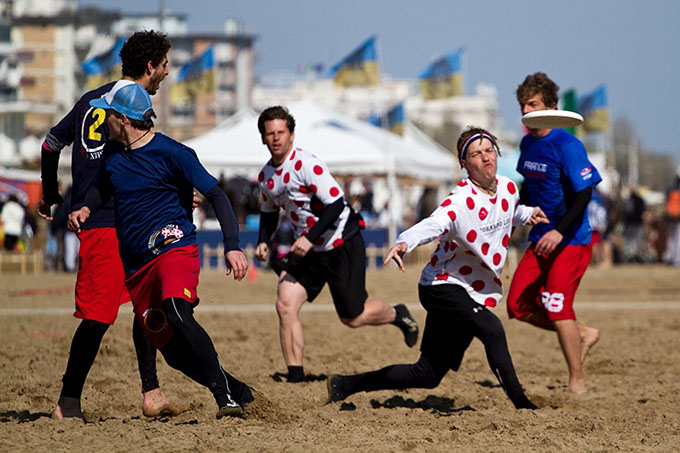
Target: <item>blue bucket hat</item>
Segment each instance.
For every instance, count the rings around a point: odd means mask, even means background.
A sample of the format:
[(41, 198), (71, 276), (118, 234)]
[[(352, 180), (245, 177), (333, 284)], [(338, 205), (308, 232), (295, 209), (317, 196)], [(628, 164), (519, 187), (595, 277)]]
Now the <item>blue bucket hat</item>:
[(119, 80), (106, 95), (100, 98), (94, 99), (89, 102), (92, 107), (106, 109), (111, 109), (126, 116), (131, 119), (143, 121), (149, 118), (144, 115), (152, 109), (151, 99), (145, 89), (137, 83), (127, 80)]

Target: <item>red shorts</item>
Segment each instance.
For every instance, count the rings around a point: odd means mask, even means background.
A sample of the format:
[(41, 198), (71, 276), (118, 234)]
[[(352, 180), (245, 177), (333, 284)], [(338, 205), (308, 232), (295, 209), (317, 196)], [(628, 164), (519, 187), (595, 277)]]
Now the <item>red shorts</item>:
[(576, 319), (573, 307), (574, 297), (580, 281), (586, 270), (590, 261), (592, 245), (573, 245), (559, 246), (549, 257), (536, 256), (533, 243), (522, 258), (515, 272), (508, 294), (507, 309), (510, 318), (520, 318), (543, 309), (551, 321)]
[(119, 253), (115, 228), (94, 228), (81, 231), (78, 236), (80, 240), (79, 257), (79, 263), (75, 291), (75, 298), (76, 306), (74, 316), (78, 318), (97, 321), (112, 325), (117, 317), (119, 306), (131, 300), (128, 292), (124, 284), (125, 276)]
[(197, 288), (199, 279), (200, 265), (198, 249), (198, 245), (189, 245), (175, 248), (163, 253), (145, 265), (124, 282), (131, 294), (135, 316), (145, 332), (157, 348), (161, 348), (174, 335), (174, 331), (168, 323), (161, 306), (162, 301), (172, 297), (185, 299), (193, 303), (197, 300)]
[(599, 231), (593, 230), (591, 237), (591, 244), (594, 246), (600, 243), (601, 241), (601, 234)]

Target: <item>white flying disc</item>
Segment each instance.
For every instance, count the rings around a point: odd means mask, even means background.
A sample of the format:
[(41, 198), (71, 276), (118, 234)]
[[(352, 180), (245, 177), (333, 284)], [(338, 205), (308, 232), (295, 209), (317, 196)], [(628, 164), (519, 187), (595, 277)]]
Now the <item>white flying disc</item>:
[(580, 125), (584, 119), (579, 113), (563, 110), (541, 110), (539, 111), (535, 111), (525, 114), (522, 118), (522, 122), (528, 129), (533, 129), (571, 128)]

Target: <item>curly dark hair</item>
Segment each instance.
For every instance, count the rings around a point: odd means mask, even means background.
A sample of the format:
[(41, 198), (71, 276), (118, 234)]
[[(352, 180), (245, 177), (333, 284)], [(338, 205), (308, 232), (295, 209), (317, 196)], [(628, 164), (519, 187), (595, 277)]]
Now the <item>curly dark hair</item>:
[(474, 126), (468, 126), (461, 134), (457, 141), (456, 149), (458, 153), (460, 166), (463, 167), (461, 156), (462, 148), (468, 139), (469, 138), (477, 134), (481, 134), (485, 135), (489, 138), (494, 148), (499, 156), (501, 155), (500, 147), (498, 145), (497, 141), (497, 137), (492, 134), (486, 130), (480, 127)]
[(261, 135), (265, 135), (265, 122), (277, 119), (281, 119), (286, 121), (286, 124), (290, 132), (293, 133), (295, 128), (296, 123), (294, 118), (285, 107), (281, 106), (272, 106), (264, 110), (260, 115), (258, 119), (258, 129)]
[(553, 81), (543, 72), (538, 72), (527, 76), (523, 82), (518, 87), (516, 93), (517, 99), (520, 105), (524, 105), (532, 96), (541, 93), (544, 104), (549, 108), (557, 106), (559, 100), (558, 96), (559, 86)]
[(126, 40), (119, 54), (122, 61), (122, 75), (135, 79), (141, 78), (146, 72), (148, 62), (150, 61), (154, 67), (160, 64), (167, 55), (171, 47), (171, 43), (166, 34), (156, 32), (152, 30), (146, 31), (136, 32)]

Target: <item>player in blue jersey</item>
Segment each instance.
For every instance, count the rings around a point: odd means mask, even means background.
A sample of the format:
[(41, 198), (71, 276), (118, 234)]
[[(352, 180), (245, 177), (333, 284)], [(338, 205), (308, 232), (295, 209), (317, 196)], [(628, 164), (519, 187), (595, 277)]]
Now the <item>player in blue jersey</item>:
[(110, 143), (106, 146), (98, 178), (89, 190), (82, 207), (69, 216), (69, 228), (74, 232), (109, 199), (113, 196), (116, 227), (121, 257), (126, 276), (125, 284), (131, 294), (135, 316), (145, 333), (162, 353), (169, 365), (210, 389), (219, 407), (217, 418), (243, 415), (242, 406), (254, 400), (250, 388), (230, 375), (222, 368), (210, 337), (193, 316), (194, 307), (198, 304), (197, 288), (200, 266), (195, 226), (192, 222), (193, 187), (204, 195), (214, 208), (223, 233), (227, 274), (233, 273), (235, 280), (242, 280), (248, 269), (247, 257), (239, 248), (238, 225), (229, 201), (216, 180), (200, 164), (194, 151), (162, 134), (153, 132), (153, 111), (150, 98), (141, 85), (123, 80), (117, 83), (105, 97), (90, 101), (92, 107), (106, 109)]
[[(79, 261), (75, 292), (76, 309), (74, 315), (82, 320), (73, 337), (67, 367), (62, 380), (63, 384), (59, 400), (52, 414), (52, 418), (78, 417), (84, 419), (80, 399), (85, 380), (95, 359), (104, 334), (117, 317), (119, 305), (129, 301), (130, 297), (124, 285), (124, 273), (118, 253), (118, 246), (114, 226), (113, 202), (109, 202), (83, 225), (79, 237), (80, 242)], [(77, 211), (82, 205), (87, 191), (98, 171), (104, 146), (108, 140), (104, 109), (89, 106), (89, 100), (101, 97), (111, 89), (115, 82), (111, 82), (82, 96), (69, 113), (48, 133), (42, 146), (41, 169), (43, 197), (39, 207), (40, 216), (51, 221), (51, 205), (63, 203), (63, 199), (58, 191), (57, 170), (61, 150), (72, 144), (72, 208)], [(134, 33), (125, 43), (120, 53), (124, 80), (136, 80), (151, 94), (155, 94), (168, 72), (168, 54), (171, 44), (166, 36), (152, 31)], [(181, 411), (160, 390), (156, 374), (156, 350), (134, 322), (133, 335), (142, 382), (143, 412), (146, 416), (173, 415)]]
[[(598, 341), (599, 331), (576, 321), (573, 305), (575, 293), (590, 261), (591, 253), (591, 229), (586, 216), (586, 209), (594, 187), (602, 180), (598, 171), (588, 159), (585, 147), (578, 139), (564, 129), (532, 129), (521, 141), (517, 170), (525, 179), (521, 192), (522, 203), (542, 208), (550, 222), (534, 225), (529, 236), (530, 246), (521, 260), (514, 275), (508, 295), (508, 310), (510, 318), (517, 318), (541, 328), (556, 332), (569, 369), (569, 389), (578, 394), (587, 392), (581, 367), (590, 347)], [(557, 108), (558, 86), (545, 74), (540, 72), (527, 76), (517, 90), (517, 96), (523, 115), (533, 111)]]

